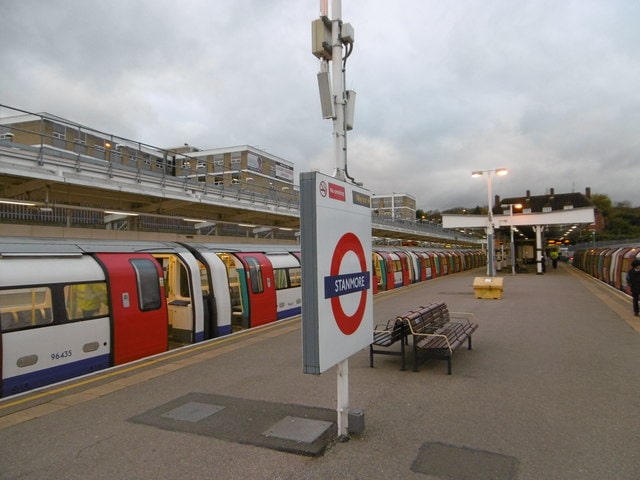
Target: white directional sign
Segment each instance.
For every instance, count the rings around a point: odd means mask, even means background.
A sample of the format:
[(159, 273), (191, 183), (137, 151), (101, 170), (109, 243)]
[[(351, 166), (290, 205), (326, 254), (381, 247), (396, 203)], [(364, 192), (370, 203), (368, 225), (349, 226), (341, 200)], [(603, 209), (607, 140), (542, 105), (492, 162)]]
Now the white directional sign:
[(370, 196), (368, 191), (356, 186), (316, 172), (308, 172), (300, 175), (301, 202), (302, 292), (303, 296), (302, 313), (304, 372), (315, 374), (321, 373), (372, 343), (373, 327), (372, 295), (370, 266), (372, 261)]

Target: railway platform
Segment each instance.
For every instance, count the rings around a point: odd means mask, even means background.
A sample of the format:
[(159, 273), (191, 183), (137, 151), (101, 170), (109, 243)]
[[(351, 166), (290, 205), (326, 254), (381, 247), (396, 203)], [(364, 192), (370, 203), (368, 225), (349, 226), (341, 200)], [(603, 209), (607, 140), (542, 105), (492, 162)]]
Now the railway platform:
[(476, 299), (472, 281), (485, 272), (478, 270), (442, 277), (374, 297), (374, 322), (379, 323), (429, 301), (445, 301), (451, 310), (475, 312), (479, 326), (473, 337), (473, 350), (460, 349), (454, 354), (453, 375), (447, 375), (444, 361), (424, 362), (417, 371), (402, 371), (397, 356), (375, 356), (375, 368), (370, 368), (367, 348), (349, 358), (350, 406), (364, 412), (365, 430), (344, 442), (335, 441), (336, 369), (318, 376), (302, 374), (300, 319), (291, 320), (173, 351), (135, 363), (0, 401), (0, 479), (239, 479), (415, 479), (480, 480), (603, 479), (630, 480), (640, 478), (640, 323), (632, 314), (629, 298), (565, 264), (542, 275), (501, 273), (504, 291), (501, 299)]

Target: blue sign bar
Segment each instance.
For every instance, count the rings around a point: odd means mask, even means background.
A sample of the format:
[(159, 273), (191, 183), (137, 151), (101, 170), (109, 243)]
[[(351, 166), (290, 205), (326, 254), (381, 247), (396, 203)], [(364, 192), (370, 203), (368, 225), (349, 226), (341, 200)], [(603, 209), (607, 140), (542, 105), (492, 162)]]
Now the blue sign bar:
[(324, 277), (325, 294), (324, 297), (326, 299), (366, 290), (370, 289), (370, 273), (368, 272), (359, 272), (334, 276), (330, 276)]

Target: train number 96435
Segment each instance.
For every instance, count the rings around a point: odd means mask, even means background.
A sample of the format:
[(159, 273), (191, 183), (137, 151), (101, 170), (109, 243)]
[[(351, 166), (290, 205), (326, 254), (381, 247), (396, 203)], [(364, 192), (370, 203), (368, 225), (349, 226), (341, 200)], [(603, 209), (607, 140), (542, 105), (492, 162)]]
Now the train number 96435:
[(52, 361), (53, 360), (59, 360), (65, 358), (67, 358), (72, 356), (72, 350), (65, 350), (65, 351), (53, 353), (50, 356)]

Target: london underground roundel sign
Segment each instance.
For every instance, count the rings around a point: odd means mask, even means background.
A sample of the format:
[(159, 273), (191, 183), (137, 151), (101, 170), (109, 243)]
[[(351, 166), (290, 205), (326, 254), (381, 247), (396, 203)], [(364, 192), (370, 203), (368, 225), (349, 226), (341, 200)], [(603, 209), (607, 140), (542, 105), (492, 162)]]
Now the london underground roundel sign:
[(373, 307), (370, 266), (372, 257), (370, 196), (368, 191), (359, 186), (316, 172), (309, 172), (300, 174), (301, 210), (302, 317), (304, 373), (320, 373), (370, 345), (373, 337)]
[[(346, 232), (339, 240), (331, 260), (330, 276), (325, 277), (325, 298), (330, 298), (332, 312), (336, 323), (341, 332), (349, 336), (356, 331), (362, 322), (367, 303), (367, 291), (370, 287), (370, 273), (367, 269), (367, 263), (363, 246), (357, 236), (350, 232)], [(353, 252), (357, 258), (360, 270), (352, 273), (340, 274), (340, 267), (343, 259), (348, 252)], [(359, 299), (356, 310), (352, 315), (346, 314), (341, 303), (341, 296), (359, 292)]]

